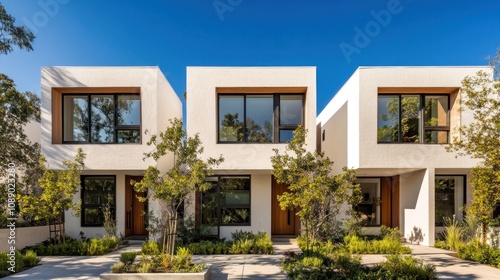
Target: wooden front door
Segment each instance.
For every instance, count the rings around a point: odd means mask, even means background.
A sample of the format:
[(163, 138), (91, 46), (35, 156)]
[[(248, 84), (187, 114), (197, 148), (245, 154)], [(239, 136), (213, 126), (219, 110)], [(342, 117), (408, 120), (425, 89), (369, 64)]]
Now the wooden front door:
[(142, 202), (138, 200), (137, 196), (141, 197), (145, 197), (145, 192), (140, 193), (136, 192), (130, 182), (131, 180), (138, 181), (142, 180), (142, 176), (126, 176), (125, 195), (125, 214), (126, 219), (125, 236), (134, 235), (144, 235), (148, 234), (146, 227), (146, 217), (144, 213), (148, 213), (148, 206), (147, 202)]
[(281, 210), (277, 196), (283, 194), (287, 190), (288, 186), (284, 184), (277, 183), (273, 176), (272, 183), (272, 212), (271, 219), (272, 227), (271, 231), (272, 235), (294, 235), (298, 234), (298, 230), (300, 223), (298, 218), (299, 217), (295, 215), (297, 210)]
[(392, 228), (399, 227), (399, 190), (400, 192), (399, 176), (395, 176), (391, 177), (383, 177), (381, 180), (381, 209), (382, 215), (381, 220), (381, 224)]

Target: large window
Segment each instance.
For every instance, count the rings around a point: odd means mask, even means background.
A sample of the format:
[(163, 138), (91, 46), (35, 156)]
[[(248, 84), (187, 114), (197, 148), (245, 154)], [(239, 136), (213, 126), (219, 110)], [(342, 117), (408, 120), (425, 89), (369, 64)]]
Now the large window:
[(104, 208), (109, 207), (114, 220), (115, 215), (116, 195), (116, 180), (115, 176), (82, 176), (81, 180), (82, 182), (81, 196), (82, 200), (81, 211), (81, 218), (82, 226), (102, 226), (104, 221)]
[(140, 125), (141, 121), (140, 114), (140, 96), (136, 94), (67, 94), (63, 96), (63, 139), (65, 143), (141, 143)]
[(290, 141), (293, 136), (293, 132), (299, 125), (303, 124), (303, 94), (271, 94), (267, 95), (259, 94), (221, 94), (219, 97), (218, 110), (219, 114), (218, 119), (218, 139), (219, 143), (236, 143), (240, 142), (253, 143), (282, 143)]
[(212, 182), (212, 188), (201, 194), (201, 220), (202, 224), (213, 226), (222, 225), (250, 225), (250, 176), (221, 176), (207, 178), (207, 181)]
[(439, 144), (448, 143), (449, 133), (449, 95), (438, 95), (434, 94), (430, 95), (391, 95), (381, 94), (378, 98), (378, 117), (377, 138), (379, 143), (392, 143), (396, 142), (409, 143), (424, 143)]
[(362, 202), (357, 205), (355, 209), (359, 212), (361, 219), (361, 225), (366, 226), (379, 226), (381, 222), (380, 197), (381, 191), (380, 182), (380, 178), (358, 178), (355, 182), (360, 185), (360, 187), (362, 194)]
[(443, 218), (452, 218), (454, 214), (457, 220), (461, 220), (463, 216), (462, 208), (465, 202), (464, 186), (465, 182), (465, 176), (442, 176), (440, 175), (435, 177), (435, 226), (443, 226)]

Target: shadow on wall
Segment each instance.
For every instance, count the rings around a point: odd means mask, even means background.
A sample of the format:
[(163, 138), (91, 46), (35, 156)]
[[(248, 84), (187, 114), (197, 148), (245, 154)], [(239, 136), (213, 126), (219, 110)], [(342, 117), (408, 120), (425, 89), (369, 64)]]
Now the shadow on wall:
[(415, 243), (418, 245), (422, 242), (424, 238), (424, 234), (422, 232), (421, 228), (418, 228), (414, 226), (412, 232), (411, 232), (409, 237), (408, 240), (410, 243)]

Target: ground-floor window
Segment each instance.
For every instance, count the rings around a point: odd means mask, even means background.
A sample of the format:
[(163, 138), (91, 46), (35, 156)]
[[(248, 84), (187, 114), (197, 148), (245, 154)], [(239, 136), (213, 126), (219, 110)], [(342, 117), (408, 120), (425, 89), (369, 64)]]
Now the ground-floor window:
[(362, 196), (362, 202), (356, 206), (356, 208), (360, 215), (362, 220), (361, 223), (364, 226), (377, 226), (381, 224), (380, 197), (381, 193), (380, 178), (357, 178), (356, 183), (360, 185)]
[(465, 176), (461, 176), (453, 175), (449, 176), (441, 175), (436, 175), (435, 180), (435, 226), (443, 226), (444, 218), (451, 218), (454, 214), (457, 220), (461, 220), (463, 217), (463, 212), (462, 208), (465, 202)]
[(219, 176), (207, 178), (207, 181), (212, 184), (212, 188), (201, 194), (201, 223), (205, 225), (215, 226), (219, 225), (223, 226), (236, 225), (250, 225), (250, 216), (251, 212), (250, 201), (250, 187), (251, 183), (250, 176)]
[(81, 179), (82, 184), (81, 195), (82, 202), (81, 209), (81, 226), (102, 226), (104, 221), (104, 209), (107, 205), (110, 209), (113, 219), (115, 219), (116, 193), (116, 176), (82, 176)]

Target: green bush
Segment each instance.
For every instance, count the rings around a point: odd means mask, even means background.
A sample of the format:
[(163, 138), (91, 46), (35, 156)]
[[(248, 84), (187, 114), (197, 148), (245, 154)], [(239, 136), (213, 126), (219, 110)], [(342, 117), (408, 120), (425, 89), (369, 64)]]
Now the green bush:
[(381, 239), (389, 238), (399, 240), (403, 237), (403, 233), (397, 228), (399, 227), (392, 228), (382, 225), (380, 231), (381, 231), (380, 236)]
[[(131, 254), (126, 256), (122, 255), (120, 259), (122, 262), (112, 266), (111, 271), (113, 273), (163, 273), (161, 272), (170, 273), (175, 273), (200, 272), (207, 266), (204, 264), (194, 264), (192, 261), (192, 253), (186, 248), (177, 248), (177, 255), (173, 256), (162, 254), (147, 256), (144, 253), (138, 263), (133, 263)], [(135, 258), (135, 253), (133, 255)]]
[[(39, 264), (40, 259), (34, 251), (27, 251), (25, 255), (19, 251), (15, 251), (15, 265), (14, 269), (16, 273), (17, 272), (21, 271), (27, 268), (33, 267)], [(11, 268), (9, 263), (10, 259), (7, 252), (0, 252), (0, 278), (11, 274), (12, 273), (7, 269)]]
[(399, 239), (395, 239), (387, 236), (381, 240), (376, 240), (368, 241), (361, 238), (357, 236), (346, 236), (344, 239), (348, 249), (351, 253), (362, 254), (410, 254), (411, 250), (407, 246), (403, 246), (400, 242)]
[(120, 260), (123, 264), (128, 265), (132, 264), (135, 261), (137, 254), (136, 252), (125, 252), (120, 254)]
[(114, 273), (124, 273), (125, 271), (126, 265), (123, 263), (118, 263), (114, 264), (111, 268), (111, 272)]
[(215, 254), (273, 254), (273, 244), (266, 232), (260, 232), (255, 234), (250, 232), (238, 231), (232, 234), (234, 241), (218, 241), (214, 242), (208, 241), (204, 241), (188, 244), (184, 246), (194, 254), (200, 254), (204, 255)]
[(34, 251), (30, 250), (27, 250), (25, 254), (23, 258), (23, 259), (25, 266), (29, 267), (33, 267), (37, 265), (38, 265), (41, 260)]
[(42, 256), (93, 256), (106, 254), (115, 250), (118, 248), (118, 240), (114, 237), (106, 237), (104, 238), (92, 238), (81, 242), (71, 238), (67, 238), (65, 243), (55, 244), (51, 244), (50, 241), (45, 241), (39, 244), (27, 247), (22, 250), (22, 252), (26, 252), (30, 250), (34, 251), (37, 255)]
[(500, 265), (500, 249), (492, 247), (486, 244), (482, 244), (478, 241), (475, 241), (463, 246), (459, 248), (458, 253), (458, 257), (461, 258), (478, 262), (484, 264), (491, 265), (497, 267)]
[(147, 255), (158, 255), (160, 252), (160, 247), (157, 242), (150, 240), (143, 242), (142, 245), (142, 253), (146, 254)]
[(438, 279), (436, 273), (435, 267), (428, 264), (424, 264), (422, 260), (417, 259), (410, 256), (391, 255), (387, 256), (387, 260), (379, 264), (376, 270), (378, 270), (376, 273), (379, 279), (423, 279)]

